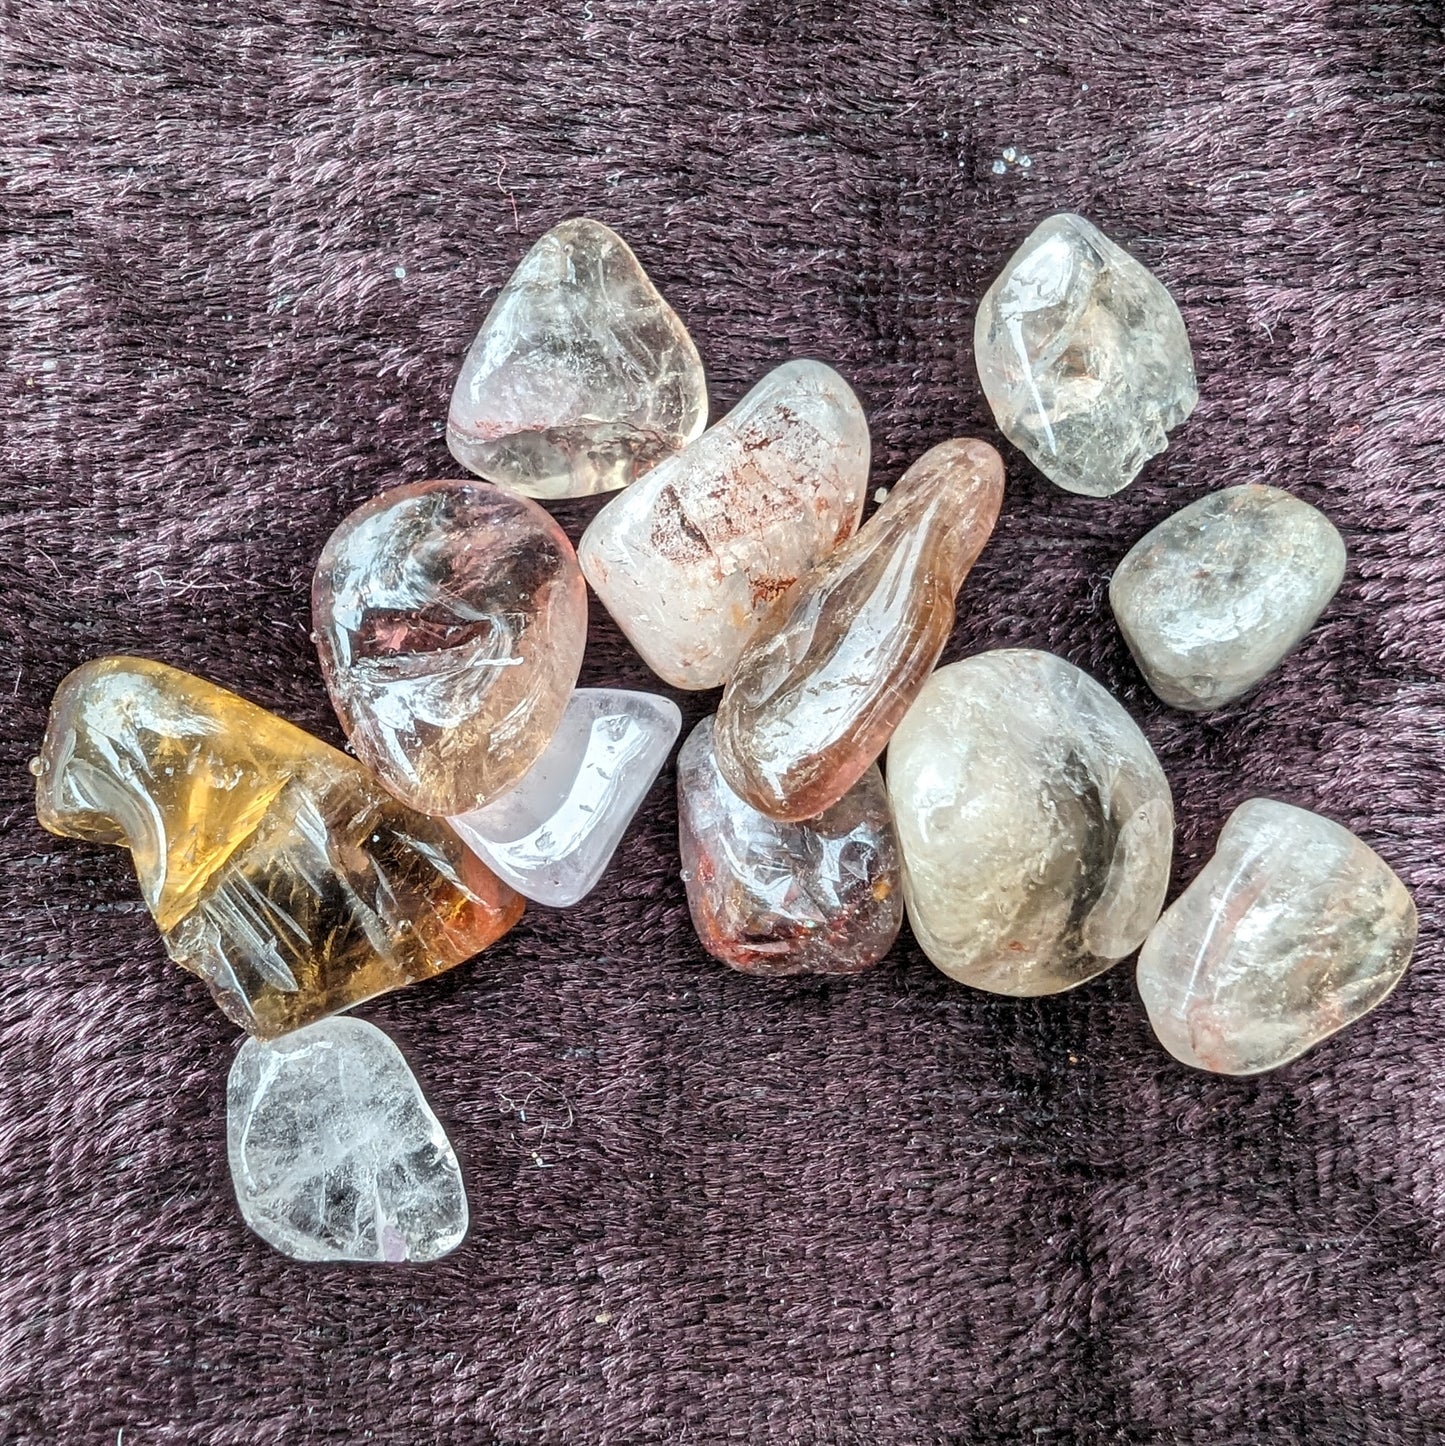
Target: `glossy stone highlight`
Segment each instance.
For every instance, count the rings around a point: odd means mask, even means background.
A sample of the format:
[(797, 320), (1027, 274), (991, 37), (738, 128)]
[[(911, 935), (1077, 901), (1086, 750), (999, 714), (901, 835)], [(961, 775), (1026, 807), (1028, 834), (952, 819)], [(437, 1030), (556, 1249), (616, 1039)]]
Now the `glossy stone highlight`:
[(174, 961), (204, 979), (226, 1016), (257, 1036), (271, 1037), (454, 966), (485, 948), (520, 918), (524, 902), (467, 852), (446, 826), (406, 809), (377, 785), (356, 761), (239, 697), (193, 676), (143, 659), (114, 657), (93, 661), (71, 673), (56, 692), (41, 753), (31, 766), (37, 777), (37, 817), (52, 833), (129, 848), (146, 902)]
[(979, 440), (951, 440), (932, 448), (905, 473), (870, 521), (799, 580), (780, 626), (753, 639), (727, 685), (717, 714), (716, 751), (723, 774), (745, 801), (772, 818), (813, 818), (843, 797), (879, 755), (934, 666), (953, 626), (955, 596), (993, 529), (1003, 496), (1003, 464), (995, 450)]
[(227, 1085), (227, 1137), (231, 1175), (242, 1217), (255, 1233), (283, 1254), (302, 1261), (395, 1262), (432, 1260), (450, 1253), (466, 1235), (469, 1213), (460, 1170), (452, 1146), (399, 1049), (382, 1031), (359, 1019), (337, 1018), (314, 1024), (274, 1042), (246, 1041), (235, 1058)]
[(1191, 348), (1180, 312), (1167, 291), (1142, 265), (1080, 216), (1062, 213), (1042, 222), (1010, 259), (981, 302), (975, 326), (975, 356), (981, 382), (1000, 429), (1044, 474), (1066, 491), (1105, 497), (1129, 486), (1149, 459), (1167, 448), (1167, 434), (1191, 415), (1198, 398)]
[(1249, 1075), (1284, 1065), (1377, 1006), (1393, 990), (1412, 956), (1418, 929), (1416, 910), (1407, 889), (1385, 862), (1350, 831), (1318, 814), (1259, 797), (1242, 804), (1227, 821), (1213, 858), (1155, 925), (1140, 953), (1137, 980), (1153, 1029), (1170, 1054), (1187, 1065), (1224, 1074)]
[(582, 496), (621, 488), (696, 438), (705, 426), (708, 399), (701, 360), (682, 322), (657, 291), (625, 242), (604, 224), (583, 218), (565, 221), (538, 240), (502, 290), (466, 356), (452, 396), (447, 425), (448, 447), (461, 465), (499, 485), (540, 499)]
[(698, 936), (709, 953), (741, 971), (772, 978), (807, 973), (844, 975), (861, 972), (884, 957), (902, 925), (903, 903), (896, 841), (880, 770), (872, 765), (844, 798), (819, 817), (804, 823), (779, 822), (760, 814), (732, 791), (719, 771), (713, 749), (713, 719), (702, 721), (684, 744), (678, 759), (679, 834), (683, 873), (689, 905)]
[(857, 528), (866, 489), (869, 461), (869, 433), (859, 402), (843, 379), (821, 362), (801, 359), (777, 368), (756, 385), (730, 413), (682, 453), (668, 460), (606, 505), (587, 528), (578, 550), (582, 569), (599, 597), (647, 664), (671, 685), (692, 690), (719, 686), (730, 676), (749, 641), (779, 620), (791, 584)]
[(1110, 583), (1110, 601), (1121, 631), (1150, 687), (1165, 703), (1194, 712), (1217, 708), (1251, 690), (1298, 645), (1339, 589), (1347, 557), (1339, 532), (1320, 511), (1288, 493), (1265, 485), (1242, 485), (1215, 492), (1172, 514), (1141, 539), (1121, 561)]
[(909, 920), (922, 947), (939, 969), (962, 982), (1003, 995), (1034, 996), (1070, 989), (1101, 973), (1140, 945), (1162, 906), (1170, 874), (1173, 819), (1170, 789), (1149, 743), (1121, 706), (1098, 683), (1060, 657), (1032, 650), (998, 650), (945, 666), (933, 674), (893, 736), (888, 755), (888, 785), (902, 852)]
[(567, 907), (585, 897), (598, 883), (631, 821), (656, 778), (681, 727), (681, 712), (671, 700), (657, 695), (622, 690), (577, 688), (557, 731), (542, 757), (512, 790), (485, 808), (448, 820), (459, 836), (496, 874), (532, 900), (553, 907)]
[(316, 640), (327, 689), (356, 754), (399, 799), (425, 814), (454, 815), (483, 806), (510, 789), (540, 757), (560, 722), (579, 671), (586, 639), (587, 593), (570, 541), (550, 516), (534, 503), (481, 481), (432, 481), (389, 490), (351, 513), (329, 538), (316, 569), (312, 598)]

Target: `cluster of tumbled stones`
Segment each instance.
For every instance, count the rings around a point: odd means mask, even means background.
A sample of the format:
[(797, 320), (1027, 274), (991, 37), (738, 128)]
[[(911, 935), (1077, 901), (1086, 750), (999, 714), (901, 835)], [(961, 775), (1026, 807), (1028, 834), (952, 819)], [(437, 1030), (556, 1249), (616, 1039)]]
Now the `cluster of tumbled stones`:
[[(467, 960), (515, 925), (528, 898), (552, 908), (573, 905), (596, 885), (682, 729), (678, 705), (658, 694), (576, 687), (586, 639), (588, 582), (651, 670), (676, 689), (723, 689), (677, 757), (681, 873), (700, 941), (719, 960), (754, 975), (856, 974), (885, 957), (906, 917), (927, 956), (949, 977), (992, 992), (1027, 997), (1073, 989), (1138, 950), (1138, 987), (1159, 1040), (1182, 1062), (1242, 1075), (1280, 1066), (1374, 1007), (1397, 982), (1414, 948), (1415, 908), (1386, 863), (1340, 825), (1280, 801), (1250, 799), (1226, 823), (1215, 857), (1167, 911), (1174, 823), (1170, 786), (1147, 739), (1114, 696), (1062, 657), (1028, 648), (990, 651), (938, 668), (960, 592), (1004, 501), (1004, 462), (985, 441), (955, 437), (922, 454), (860, 527), (871, 465), (868, 420), (847, 381), (816, 359), (779, 365), (711, 428), (698, 350), (624, 242), (599, 222), (574, 219), (543, 236), (501, 291), (461, 367), (446, 428), (450, 451), (473, 478), (402, 485), (362, 505), (335, 529), (314, 572), (313, 613), (321, 670), (354, 758), (207, 682), (149, 660), (111, 656), (83, 665), (60, 684), (35, 772), (39, 821), (56, 833), (127, 846), (168, 951), (247, 1033), (228, 1086), (230, 1164), (243, 1217), (266, 1240), (297, 1259), (424, 1260), (453, 1250), (467, 1231), (467, 1198), (452, 1147), (398, 1048), (375, 1027), (337, 1012)], [(1150, 272), (1079, 216), (1047, 219), (1008, 262), (980, 305), (974, 345), (982, 387), (1004, 436), (1060, 487), (1101, 498), (1128, 486), (1198, 400), (1190, 345), (1178, 307)], [(1168, 705), (1205, 711), (1244, 695), (1300, 642), (1339, 587), (1346, 559), (1339, 533), (1315, 508), (1271, 486), (1213, 492), (1166, 519), (1132, 548), (1112, 576), (1110, 604), (1147, 683)], [(577, 548), (536, 501), (610, 492)]]

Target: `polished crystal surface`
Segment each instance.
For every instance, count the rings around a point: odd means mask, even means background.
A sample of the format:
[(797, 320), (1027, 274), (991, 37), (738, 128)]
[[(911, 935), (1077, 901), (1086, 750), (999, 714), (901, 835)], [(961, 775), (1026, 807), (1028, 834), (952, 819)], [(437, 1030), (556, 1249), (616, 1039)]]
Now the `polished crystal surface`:
[(707, 951), (736, 969), (762, 976), (858, 973), (883, 959), (900, 929), (904, 911), (897, 847), (881, 772), (871, 765), (851, 790), (824, 814), (805, 823), (776, 822), (755, 810), (732, 791), (719, 771), (713, 749), (713, 719), (701, 722), (685, 742), (678, 759), (679, 834), (683, 873), (689, 906), (698, 935)]
[(1048, 218), (1024, 242), (982, 299), (975, 326), (975, 357), (982, 385), (1001, 431), (1050, 479), (1068, 491), (1094, 496), (1108, 496), (1129, 485), (1149, 459), (1167, 448), (1167, 434), (1191, 415), (1198, 397), (1190, 342), (1177, 306), (1162, 284), (1142, 265), (1081, 216), (1064, 214)]
[(616, 621), (651, 669), (673, 686), (694, 690), (718, 686), (730, 676), (749, 640), (778, 621), (791, 584), (857, 528), (866, 490), (870, 450), (866, 418), (847, 382), (819, 361), (787, 362), (764, 377), (733, 410), (682, 453), (664, 462), (605, 506), (588, 526), (578, 549), (582, 570)]
[(1385, 862), (1347, 829), (1317, 814), (1269, 799), (1255, 798), (1239, 806), (1227, 821), (1211, 861), (1153, 927), (1139, 955), (1137, 985), (1158, 1038), (1175, 1058), (1194, 1067), (1231, 1075), (1253, 1074), (1284, 1065), (1377, 1006), (1395, 986), (1411, 958), (1417, 935), (1417, 914), (1409, 892)]
[(1195, 712), (1219, 707), (1252, 689), (1298, 645), (1333, 597), (1343, 577), (1347, 555), (1340, 534), (1321, 512), (1293, 495), (1270, 486), (1250, 484), (1214, 492), (1166, 518), (1131, 549), (1116, 569), (1110, 584), (1110, 603), (1125, 639), (1149, 685), (1165, 703)]
[(520, 918), (524, 902), (469, 853), (443, 824), (408, 810), (380, 788), (357, 762), (273, 715), (201, 679), (148, 660), (111, 656), (72, 671), (57, 690), (36, 771), (38, 819), (52, 833), (129, 848), (146, 902), (174, 961), (204, 979), (226, 1016), (257, 1036), (272, 1037), (374, 996), (449, 969), (485, 948)]
[(580, 668), (587, 628), (586, 590), (570, 540), (539, 505), (482, 481), (430, 481), (392, 489), (355, 510), (337, 527), (322, 552), (313, 583), (313, 612), (317, 645), (327, 689), (358, 758), (402, 801), (423, 813), (453, 816), (483, 806), (510, 789), (541, 756), (562, 718)]
[(541, 498), (573, 497), (619, 489), (697, 437), (705, 426), (708, 399), (701, 360), (682, 322), (658, 292), (625, 242), (604, 224), (583, 218), (566, 221), (545, 234), (525, 257), (499, 295), (464, 360), (450, 403), (446, 440), (453, 455), (465, 468), (511, 490)]
[(1049, 653), (1021, 649), (988, 652), (941, 668), (932, 675), (896, 731), (888, 752), (888, 784), (902, 852), (909, 920), (922, 948), (943, 972), (974, 987), (1016, 996), (1044, 995), (1078, 986), (1135, 950), (1159, 915), (1170, 875), (1173, 817), (1169, 786), (1148, 741), (1116, 700), (1081, 670)]
[(400, 1050), (382, 1031), (359, 1019), (334, 1017), (270, 1042), (246, 1040), (232, 1064), (227, 1087), (228, 1157), (238, 1204), (247, 1226), (280, 1252), (302, 1261), (393, 1262), (434, 1260), (456, 1248), (468, 1229), (468, 1208), (459, 1166), (450, 1143)]
[(957, 439), (938, 444), (910, 467), (867, 523), (803, 577), (791, 594), (791, 606), (777, 628), (753, 639), (727, 685), (717, 714), (716, 751), (725, 778), (749, 804), (774, 818), (812, 818), (842, 798), (879, 755), (935, 664), (953, 626), (955, 596), (994, 527), (1003, 495), (1003, 464), (995, 450), (981, 441)]
[(587, 895), (601, 878), (626, 830), (661, 769), (681, 729), (681, 712), (671, 700), (657, 695), (623, 690), (580, 688), (575, 691), (557, 731), (544, 754), (512, 790), (487, 807), (449, 820), (458, 835), (496, 874), (532, 900), (553, 907), (568, 907)]

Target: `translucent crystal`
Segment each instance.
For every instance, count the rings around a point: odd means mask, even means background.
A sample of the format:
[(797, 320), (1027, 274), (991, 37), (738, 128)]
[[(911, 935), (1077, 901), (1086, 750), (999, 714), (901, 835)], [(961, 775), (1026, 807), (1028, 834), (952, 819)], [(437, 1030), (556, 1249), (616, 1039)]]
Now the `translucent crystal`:
[(580, 496), (621, 488), (697, 437), (705, 425), (708, 399), (700, 357), (680, 320), (654, 287), (629, 247), (610, 228), (589, 219), (572, 219), (552, 229), (537, 242), (503, 288), (465, 358), (451, 400), (446, 439), (454, 458), (469, 470), (515, 491), (544, 499)]
[(199, 678), (147, 660), (112, 656), (72, 671), (56, 692), (37, 771), (37, 818), (53, 833), (129, 848), (145, 899), (174, 961), (203, 978), (228, 1018), (260, 1037), (274, 1036), (379, 994), (449, 969), (491, 944), (521, 916), (524, 901), (473, 857), (444, 825), (408, 810), (380, 788), (357, 762), (262, 709)]
[(1390, 993), (1407, 967), (1417, 938), (1417, 912), (1408, 891), (1386, 863), (1351, 832), (1318, 814), (1259, 797), (1242, 804), (1227, 821), (1212, 860), (1154, 926), (1140, 953), (1136, 980), (1154, 1031), (1171, 1054), (1188, 1065), (1225, 1074), (1248, 1075), (1282, 1066), (1374, 1008)]
[(1061, 658), (1033, 650), (998, 650), (945, 666), (931, 676), (895, 733), (888, 752), (888, 784), (902, 852), (909, 920), (921, 946), (943, 973), (978, 988), (1018, 997), (1071, 989), (1103, 971), (1138, 947), (1161, 909), (1170, 875), (1173, 819), (1170, 789), (1148, 741), (1116, 700), (1091, 678)]
[(544, 754), (512, 790), (486, 807), (448, 820), (460, 837), (492, 870), (526, 896), (550, 907), (569, 907), (589, 893), (601, 878), (628, 826), (658, 774), (681, 727), (681, 712), (671, 700), (655, 695), (618, 689), (576, 689), (557, 731)]
[(276, 1250), (302, 1261), (394, 1262), (435, 1260), (456, 1248), (467, 1232), (468, 1208), (460, 1170), (451, 1145), (400, 1050), (382, 1031), (359, 1019), (337, 1018), (308, 1026), (274, 1042), (245, 1041), (232, 1064), (227, 1088), (228, 1154), (238, 1205), (247, 1225)]
[(1129, 485), (1149, 459), (1167, 448), (1167, 434), (1191, 415), (1198, 398), (1191, 347), (1178, 307), (1160, 282), (1137, 261), (1080, 216), (1063, 214), (1045, 220), (1013, 255), (981, 301), (975, 328), (975, 357), (982, 385), (1001, 431), (1052, 481), (1072, 492), (1105, 497)]
[(843, 379), (821, 362), (801, 359), (777, 368), (756, 385), (733, 410), (682, 453), (666, 461), (606, 505), (587, 528), (578, 550), (584, 574), (635, 648), (654, 671), (677, 688), (704, 689), (728, 679), (749, 640), (774, 623), (785, 606), (784, 595), (798, 577), (856, 530), (866, 490), (870, 452), (867, 424), (857, 399)]
[(788, 612), (777, 628), (754, 638), (727, 685), (717, 714), (716, 745), (719, 765), (732, 787), (752, 806), (775, 819), (806, 819), (821, 813), (848, 792), (879, 754), (933, 668), (954, 624), (954, 599), (994, 526), (1003, 494), (1003, 465), (997, 453), (983, 441), (953, 440), (934, 447), (908, 469), (867, 524), (817, 564), (793, 589)]
[(1279, 664), (1302, 640), (1334, 595), (1342, 579), (1347, 555), (1340, 534), (1322, 513), (1289, 493), (1265, 485), (1241, 485), (1213, 493), (1166, 518), (1131, 549), (1113, 574), (1109, 597), (1119, 626), (1150, 687), (1168, 704), (1195, 712), (1218, 707), (1247, 692)]
[(539, 505), (485, 482), (431, 481), (392, 489), (360, 507), (341, 523), (324, 547), (313, 582), (313, 614), (323, 677), (356, 754), (398, 798), (423, 813), (452, 816), (484, 805), (511, 788), (540, 757), (560, 722), (581, 666), (587, 627), (586, 589), (569, 538)]
[(708, 952), (739, 970), (762, 976), (858, 973), (883, 959), (899, 930), (904, 915), (897, 847), (882, 776), (872, 764), (845, 797), (820, 816), (805, 823), (776, 822), (757, 812), (731, 790), (718, 769), (713, 750), (713, 719), (698, 724), (678, 755), (679, 844), (689, 906), (698, 935)]

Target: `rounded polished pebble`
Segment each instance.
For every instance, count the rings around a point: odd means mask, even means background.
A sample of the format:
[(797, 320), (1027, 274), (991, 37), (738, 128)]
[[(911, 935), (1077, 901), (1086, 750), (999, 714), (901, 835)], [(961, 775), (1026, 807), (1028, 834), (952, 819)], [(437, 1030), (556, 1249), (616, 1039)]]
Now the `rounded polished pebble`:
[(1398, 983), (1413, 953), (1419, 922), (1408, 890), (1384, 861), (1347, 829), (1315, 813), (1259, 797), (1242, 804), (1228, 819), (1211, 861), (1153, 927), (1140, 953), (1136, 978), (1151, 1024), (1164, 1047), (1182, 1063), (1223, 1074), (1250, 1075), (1284, 1065), (1376, 1007)]
[(554, 520), (535, 503), (482, 481), (429, 481), (392, 489), (357, 509), (333, 533), (320, 556), (313, 587), (313, 618), (322, 671), (336, 711), (358, 757), (402, 801), (425, 814), (456, 815), (483, 806), (511, 788), (541, 756), (563, 716), (579, 671), (586, 640), (587, 594), (571, 543)]
[(527, 897), (550, 907), (568, 907), (586, 896), (600, 880), (628, 826), (659, 773), (681, 729), (681, 712), (669, 698), (627, 690), (579, 688), (574, 692), (560, 726), (541, 758), (508, 793), (484, 808), (448, 820), (459, 837), (495, 873)]
[(939, 969), (962, 982), (1005, 995), (1032, 996), (1067, 990), (1097, 975), (1138, 947), (1161, 909), (1170, 876), (1173, 816), (1169, 785), (1146, 738), (1118, 702), (1095, 681), (1060, 657), (1034, 650), (998, 650), (945, 666), (932, 675), (894, 734), (888, 753), (888, 785), (901, 848), (909, 921), (922, 947)]
[(1167, 434), (1191, 415), (1198, 398), (1191, 346), (1179, 309), (1163, 285), (1142, 265), (1081, 216), (1060, 213), (1039, 225), (1007, 263), (980, 303), (975, 329), (975, 357), (982, 386), (1001, 431), (1052, 481), (1069, 492), (1105, 497), (1129, 486), (1149, 459), (1167, 448)]
[(1129, 648), (1151, 688), (1165, 703), (1194, 712), (1217, 708), (1251, 690), (1297, 646), (1332, 599), (1343, 578), (1347, 554), (1339, 532), (1320, 511), (1289, 493), (1267, 485), (1249, 484), (1214, 492), (1168, 517), (1134, 545), (1115, 570), (1109, 589), (1111, 606)]
[(227, 1085), (227, 1132), (230, 1169), (240, 1211), (248, 1227), (281, 1253), (298, 1260), (380, 1263), (434, 1260), (454, 1250), (467, 1233), (469, 1212), (460, 1170), (452, 1147), (400, 1050), (381, 1030), (359, 1019), (337, 1016), (269, 1042), (247, 1040), (234, 1060)]
[(719, 764), (732, 787), (755, 808), (778, 819), (810, 819), (839, 800), (881, 753), (898, 722), (931, 672), (953, 627), (956, 595), (993, 529), (1003, 497), (1003, 460), (983, 441), (954, 439), (935, 446), (909, 468), (866, 524), (803, 577), (791, 593), (791, 606), (779, 626), (753, 639), (726, 688), (717, 713), (716, 742)]
[(873, 764), (845, 796), (819, 817), (803, 823), (779, 822), (762, 815), (734, 793), (720, 773), (713, 749), (713, 719), (707, 718), (693, 730), (678, 756), (679, 845), (688, 903), (699, 938), (709, 953), (735, 968), (755, 975), (777, 977), (809, 973), (843, 975), (861, 972), (884, 958), (902, 925), (903, 905), (896, 839), (880, 770)]
[(696, 438), (706, 425), (707, 395), (701, 359), (682, 322), (655, 288), (627, 244), (600, 222), (580, 217), (562, 223), (540, 238), (503, 288), (465, 358), (452, 395), (447, 426), (447, 443), (455, 459), (470, 471), (525, 495), (551, 499), (590, 495), (622, 487)]
[(701, 689), (719, 686), (730, 676), (749, 640), (777, 622), (791, 584), (857, 528), (866, 490), (870, 452), (867, 423), (857, 399), (842, 377), (821, 362), (798, 359), (769, 372), (726, 416), (681, 453), (662, 463), (603, 507), (583, 534), (578, 553), (584, 574), (617, 623), (652, 670), (676, 688)]

